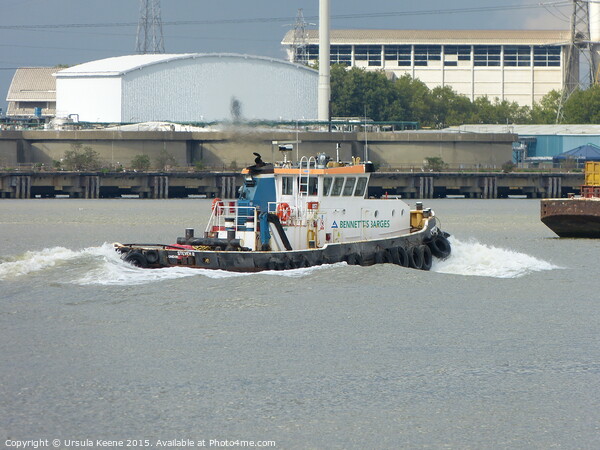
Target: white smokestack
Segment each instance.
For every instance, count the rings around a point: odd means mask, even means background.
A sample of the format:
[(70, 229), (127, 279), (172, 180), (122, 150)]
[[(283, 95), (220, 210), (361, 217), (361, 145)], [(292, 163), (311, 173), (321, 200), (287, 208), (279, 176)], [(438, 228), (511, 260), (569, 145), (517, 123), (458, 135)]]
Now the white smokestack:
[(319, 70), (318, 93), (318, 121), (329, 121), (330, 84), (330, 46), (329, 23), (330, 19), (329, 8), (329, 0), (319, 0)]
[(590, 44), (591, 62), (592, 65), (591, 70), (592, 83), (599, 83), (598, 75), (600, 60), (600, 2), (594, 1), (590, 1), (588, 4), (589, 19), (590, 35), (591, 46)]

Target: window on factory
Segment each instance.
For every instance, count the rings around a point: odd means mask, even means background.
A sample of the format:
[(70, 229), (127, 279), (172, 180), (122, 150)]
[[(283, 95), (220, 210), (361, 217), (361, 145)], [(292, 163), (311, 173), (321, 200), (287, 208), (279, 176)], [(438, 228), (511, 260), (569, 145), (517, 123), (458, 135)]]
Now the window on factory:
[(311, 61), (312, 60), (318, 60), (319, 56), (319, 49), (318, 45), (308, 45), (305, 47), (306, 57), (307, 55), (307, 60)]
[(427, 66), (429, 61), (441, 61), (441, 46), (437, 45), (414, 45), (414, 66)]
[(398, 66), (411, 66), (411, 45), (385, 45), (384, 48), (384, 57), (386, 61), (397, 61)]
[(543, 67), (556, 67), (560, 66), (561, 49), (560, 46), (534, 46), (534, 66)]
[(500, 66), (501, 46), (484, 46), (478, 45), (474, 47), (474, 66)]
[(530, 46), (504, 46), (504, 65), (507, 66), (519, 66), (519, 67), (531, 65), (531, 50)]
[(459, 46), (455, 45), (448, 45), (444, 47), (444, 66), (459, 66), (458, 61), (471, 61), (471, 46), (467, 46), (463, 45)]
[(349, 66), (351, 65), (351, 51), (352, 49), (350, 45), (330, 45), (330, 60), (331, 64), (341, 64)]
[(381, 45), (355, 45), (355, 61), (367, 61), (369, 66), (381, 66)]

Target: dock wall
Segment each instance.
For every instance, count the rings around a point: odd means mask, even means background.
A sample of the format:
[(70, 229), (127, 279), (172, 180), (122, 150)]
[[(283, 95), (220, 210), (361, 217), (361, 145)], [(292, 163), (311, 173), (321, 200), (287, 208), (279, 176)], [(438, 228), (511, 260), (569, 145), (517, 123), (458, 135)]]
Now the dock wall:
[(293, 157), (313, 156), (321, 152), (335, 156), (338, 143), (340, 160), (349, 160), (353, 157), (365, 158), (365, 146), (368, 150), (366, 155), (377, 167), (392, 169), (411, 167), (421, 167), (425, 158), (438, 156), (450, 167), (462, 169), (473, 168), (500, 168), (502, 164), (512, 159), (512, 143), (517, 137), (512, 134), (501, 134), (449, 133), (425, 131), (383, 132), (365, 132), (265, 131), (251, 128), (233, 127), (229, 130), (192, 132), (163, 131), (73, 130), (62, 131), (44, 130), (23, 131), (8, 130), (0, 131), (0, 168), (13, 168), (20, 165), (35, 164), (51, 167), (54, 161), (60, 161), (73, 146), (89, 147), (97, 153), (104, 167), (112, 168), (120, 166), (129, 167), (133, 158), (139, 155), (147, 155), (153, 163), (163, 154), (171, 156), (176, 167), (183, 168), (200, 164), (206, 168), (243, 167), (253, 163), (253, 152), (260, 153), (265, 161), (273, 161), (282, 158), (273, 142), (288, 142), (301, 141)]
[[(223, 172), (129, 172), (121, 173), (81, 172), (24, 172), (0, 173), (0, 198), (25, 198), (67, 196), (74, 198), (109, 198), (133, 195), (142, 198), (180, 198), (199, 195), (209, 197), (234, 198), (243, 181), (239, 171)], [(453, 195), (461, 195), (467, 198), (504, 198), (514, 194), (531, 198), (566, 197), (568, 193), (579, 193), (579, 188), (583, 181), (583, 173), (530, 173), (462, 172), (419, 173), (409, 172), (376, 172), (371, 175), (369, 195), (374, 197), (397, 196), (404, 198), (441, 198)]]

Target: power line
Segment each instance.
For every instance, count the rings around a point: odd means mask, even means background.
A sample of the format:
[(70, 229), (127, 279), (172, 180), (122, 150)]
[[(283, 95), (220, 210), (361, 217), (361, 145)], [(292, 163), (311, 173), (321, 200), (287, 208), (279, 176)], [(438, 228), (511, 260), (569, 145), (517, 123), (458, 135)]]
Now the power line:
[[(569, 1), (556, 1), (543, 3), (510, 5), (502, 5), (483, 7), (429, 10), (388, 12), (374, 13), (365, 13), (334, 15), (330, 16), (332, 20), (373, 18), (382, 17), (392, 17), (443, 14), (456, 14), (486, 12), (520, 10), (567, 6), (572, 3)], [(289, 22), (296, 19), (293, 17), (264, 17), (262, 18), (222, 19), (208, 20), (176, 21), (163, 21), (162, 26), (207, 25), (233, 24), (256, 23), (283, 22)], [(0, 29), (40, 29), (73, 28), (126, 27), (133, 27), (138, 25), (138, 23), (132, 22), (115, 22), (111, 23), (93, 23), (22, 25), (0, 25)], [(318, 20), (318, 16), (308, 16), (304, 19), (311, 20)]]

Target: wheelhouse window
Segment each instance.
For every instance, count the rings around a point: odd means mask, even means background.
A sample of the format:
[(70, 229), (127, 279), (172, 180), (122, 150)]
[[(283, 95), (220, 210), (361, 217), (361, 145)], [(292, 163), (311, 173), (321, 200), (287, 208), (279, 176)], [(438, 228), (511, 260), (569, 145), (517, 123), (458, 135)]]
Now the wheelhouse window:
[(300, 193), (310, 195), (318, 195), (318, 179), (315, 177), (300, 177), (299, 190)]
[(332, 185), (332, 181), (333, 181), (332, 177), (324, 177), (323, 180), (323, 194), (324, 196), (328, 196)]
[(342, 188), (344, 184), (344, 178), (342, 177), (335, 177), (331, 193), (331, 196), (338, 196), (341, 194)]
[(285, 176), (283, 177), (282, 178), (282, 195), (293, 195), (293, 177)]
[(354, 191), (354, 196), (356, 196), (363, 197), (367, 183), (367, 178), (365, 177), (359, 177), (357, 183), (356, 182), (356, 187)]
[(354, 177), (348, 177), (346, 180), (343, 191), (343, 196), (351, 196), (354, 190), (354, 186), (356, 182), (356, 178)]

